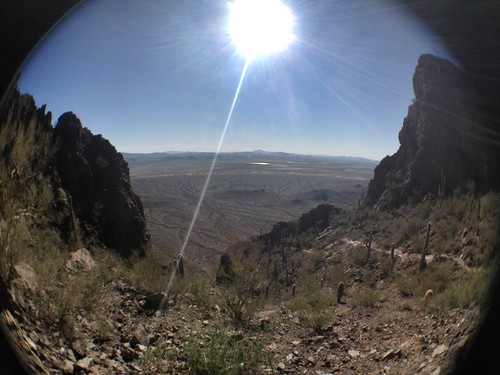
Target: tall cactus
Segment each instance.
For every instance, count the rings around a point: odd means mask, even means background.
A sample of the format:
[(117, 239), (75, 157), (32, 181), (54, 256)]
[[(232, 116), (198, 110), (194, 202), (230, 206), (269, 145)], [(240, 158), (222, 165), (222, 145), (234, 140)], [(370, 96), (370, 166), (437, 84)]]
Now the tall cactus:
[(343, 281), (339, 282), (337, 292), (337, 301), (340, 305), (342, 303), (341, 301), (343, 296), (344, 296), (345, 285)]
[(365, 244), (367, 248), (367, 262), (368, 262), (370, 257), (371, 251), (371, 247), (372, 241), (373, 231), (370, 231), (370, 235), (369, 239)]
[(392, 260), (391, 267), (391, 273), (392, 273), (394, 268), (396, 259), (395, 258), (395, 243), (392, 243), (391, 250), (391, 262)]
[(422, 250), (422, 254), (419, 267), (421, 271), (422, 270), (426, 267), (426, 261), (425, 259), (428, 245), (429, 241), (431, 227), (431, 223), (430, 221), (427, 225), (427, 229), (425, 242)]

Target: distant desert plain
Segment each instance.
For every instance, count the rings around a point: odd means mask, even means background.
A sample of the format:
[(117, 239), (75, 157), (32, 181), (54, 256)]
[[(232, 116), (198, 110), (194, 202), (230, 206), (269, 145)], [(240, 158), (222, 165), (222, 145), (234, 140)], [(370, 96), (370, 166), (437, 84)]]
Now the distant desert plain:
[[(365, 193), (377, 162), (362, 158), (302, 155), (276, 152), (253, 151), (249, 152), (219, 154), (194, 226), (185, 250), (186, 264), (196, 268), (205, 268), (210, 264), (216, 264), (216, 260), (230, 244), (271, 230), (276, 222), (296, 220), (303, 214), (322, 203), (328, 203), (341, 208), (354, 208)], [(184, 242), (214, 158), (214, 153), (169, 153), (137, 154), (123, 153), (124, 157), (129, 164), (131, 181), (134, 191), (141, 197), (153, 247), (171, 254), (178, 254)]]

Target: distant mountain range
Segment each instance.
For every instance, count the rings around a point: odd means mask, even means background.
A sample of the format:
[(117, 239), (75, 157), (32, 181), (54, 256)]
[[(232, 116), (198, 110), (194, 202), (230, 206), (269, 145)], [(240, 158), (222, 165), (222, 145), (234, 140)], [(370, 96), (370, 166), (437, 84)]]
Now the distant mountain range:
[[(218, 155), (218, 160), (245, 159), (255, 161), (283, 160), (296, 161), (327, 161), (339, 163), (363, 163), (376, 165), (378, 161), (361, 157), (341, 156), (317, 155), (301, 154), (281, 152), (273, 152), (261, 150), (253, 151), (231, 152), (223, 152)], [(181, 158), (190, 159), (214, 159), (215, 152), (168, 151), (167, 151), (166, 152), (144, 153), (132, 153), (122, 152), (123, 157), (129, 162), (140, 161), (158, 162), (173, 158), (177, 159)]]

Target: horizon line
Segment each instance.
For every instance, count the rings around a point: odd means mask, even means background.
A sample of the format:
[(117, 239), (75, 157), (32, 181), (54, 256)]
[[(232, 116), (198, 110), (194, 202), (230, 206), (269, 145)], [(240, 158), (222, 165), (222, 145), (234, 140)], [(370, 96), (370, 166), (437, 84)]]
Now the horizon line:
[[(271, 151), (256, 149), (258, 150), (238, 151), (222, 151), (218, 154), (237, 154), (250, 153), (273, 154), (284, 154), (298, 156), (311, 156), (316, 157), (339, 158), (351, 158), (362, 159), (370, 161), (380, 162), (381, 159), (374, 159), (361, 156), (334, 155), (324, 154), (318, 154), (300, 153), (281, 151)], [(215, 151), (177, 151), (171, 150), (169, 151), (161, 151), (143, 152), (139, 152), (117, 151), (123, 154), (143, 155), (166, 154), (174, 155), (177, 154), (215, 154)]]

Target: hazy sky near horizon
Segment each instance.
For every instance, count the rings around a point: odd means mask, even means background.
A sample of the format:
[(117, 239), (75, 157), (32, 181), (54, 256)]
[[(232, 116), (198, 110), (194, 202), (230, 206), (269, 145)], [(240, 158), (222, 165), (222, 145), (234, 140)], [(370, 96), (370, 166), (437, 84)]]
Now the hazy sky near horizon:
[[(55, 27), (23, 67), (18, 88), (33, 95), (38, 105), (46, 104), (56, 120), (65, 111), (73, 111), (94, 134), (103, 134), (120, 152), (216, 151), (245, 62), (238, 54), (227, 30), (229, 2), (216, 0), (88, 0), (81, 4)], [(445, 58), (452, 58), (442, 45), (397, 2), (382, 0), (316, 1), (290, 0), (284, 2), (290, 7), (295, 19), (295, 39), (288, 49), (278, 54), (254, 60), (249, 65), (221, 151), (242, 151), (261, 150), (313, 154), (356, 156), (378, 159), (395, 152), (399, 145), (397, 136), (413, 97), (412, 78), (419, 56), (424, 53), (436, 53)]]

